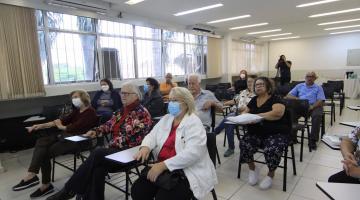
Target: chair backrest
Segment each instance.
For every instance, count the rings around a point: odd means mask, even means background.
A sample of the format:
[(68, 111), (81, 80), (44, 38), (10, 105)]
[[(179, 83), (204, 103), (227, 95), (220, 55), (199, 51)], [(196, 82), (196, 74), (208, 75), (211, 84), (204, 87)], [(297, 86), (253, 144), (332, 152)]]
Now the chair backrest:
[(210, 109), (211, 117), (211, 131), (214, 131), (215, 127), (216, 119), (216, 107), (215, 106), (211, 106), (211, 111)]
[(331, 84), (327, 83), (323, 83), (322, 86), (324, 93), (326, 99), (333, 99), (334, 94), (335, 90), (334, 86)]
[(306, 122), (309, 116), (309, 104), (308, 100), (294, 99), (286, 99), (285, 101), (287, 109), (289, 109), (290, 112), (292, 116), (292, 120), (293, 122), (297, 122), (300, 117), (303, 117)]
[(220, 88), (216, 89), (215, 93), (215, 97), (219, 100), (229, 100), (233, 99), (234, 93), (227, 91), (227, 89), (218, 89)]
[(216, 148), (217, 150), (216, 143), (216, 137), (215, 133), (211, 132), (208, 132), (207, 135), (207, 146), (209, 154), (210, 157), (214, 165), (215, 167), (216, 165)]
[(340, 93), (344, 90), (344, 82), (343, 80), (337, 81), (332, 81), (328, 80), (327, 83), (331, 84), (334, 88), (335, 92)]
[(216, 85), (206, 84), (206, 85), (205, 89), (210, 91), (214, 93), (215, 93), (215, 92), (218, 87), (218, 85)]
[(231, 83), (219, 83), (218, 86), (218, 88), (225, 89), (227, 89), (231, 87)]
[(278, 96), (283, 96), (283, 97), (287, 95), (291, 90), (291, 88), (290, 84), (287, 84), (283, 85), (279, 85), (275, 90), (275, 94), (280, 95)]
[(63, 113), (64, 108), (64, 104), (58, 104), (60, 105), (48, 106), (43, 106), (43, 109), (42, 114), (48, 121), (58, 119)]

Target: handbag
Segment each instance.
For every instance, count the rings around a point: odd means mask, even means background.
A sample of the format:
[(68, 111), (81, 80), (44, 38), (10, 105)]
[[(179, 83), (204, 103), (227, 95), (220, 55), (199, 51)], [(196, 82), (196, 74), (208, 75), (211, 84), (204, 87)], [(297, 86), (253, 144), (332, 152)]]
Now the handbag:
[[(155, 185), (166, 190), (170, 190), (174, 188), (179, 182), (181, 179), (185, 179), (186, 178), (184, 173), (183, 170), (176, 170), (169, 172), (171, 171), (167, 170), (163, 172), (156, 178)], [(148, 173), (151, 168), (152, 167), (146, 166), (145, 167), (142, 171), (141, 170), (140, 177), (147, 179), (147, 177)]]

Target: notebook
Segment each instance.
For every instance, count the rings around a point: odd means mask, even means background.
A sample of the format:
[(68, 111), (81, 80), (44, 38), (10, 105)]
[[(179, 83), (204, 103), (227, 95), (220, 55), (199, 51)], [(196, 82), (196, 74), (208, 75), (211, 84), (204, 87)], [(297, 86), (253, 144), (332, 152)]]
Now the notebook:
[(240, 114), (242, 115), (228, 117), (227, 120), (233, 123), (238, 124), (246, 124), (257, 123), (263, 120), (263, 117), (258, 116), (260, 115), (246, 113), (244, 114)]

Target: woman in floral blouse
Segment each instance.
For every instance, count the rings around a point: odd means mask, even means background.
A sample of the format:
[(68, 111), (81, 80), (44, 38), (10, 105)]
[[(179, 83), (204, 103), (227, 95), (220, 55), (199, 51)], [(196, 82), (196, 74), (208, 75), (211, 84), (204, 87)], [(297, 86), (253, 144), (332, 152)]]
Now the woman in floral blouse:
[(149, 112), (140, 104), (141, 98), (141, 94), (137, 86), (131, 83), (125, 83), (120, 91), (121, 100), (124, 106), (119, 112), (115, 113), (113, 117), (106, 123), (83, 135), (93, 138), (100, 135), (111, 133), (113, 137), (108, 148), (99, 148), (93, 151), (88, 158), (79, 168), (66, 183), (64, 188), (56, 194), (48, 198), (51, 200), (63, 200), (70, 199), (77, 195), (81, 196), (83, 199), (100, 200), (104, 200), (105, 180), (106, 174), (120, 171), (124, 166), (106, 159), (105, 156), (128, 148), (140, 145), (144, 137), (150, 130), (152, 122)]
[(342, 161), (344, 170), (331, 176), (328, 181), (331, 182), (345, 183), (360, 184), (360, 126), (357, 126), (349, 135), (349, 136), (342, 139), (340, 147), (344, 160)]

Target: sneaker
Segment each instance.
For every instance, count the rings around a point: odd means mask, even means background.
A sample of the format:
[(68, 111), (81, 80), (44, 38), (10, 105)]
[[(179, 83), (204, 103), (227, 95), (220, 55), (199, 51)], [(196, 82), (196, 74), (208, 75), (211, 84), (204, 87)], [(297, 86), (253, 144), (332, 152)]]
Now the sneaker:
[(76, 195), (73, 193), (71, 193), (66, 190), (65, 189), (66, 188), (61, 189), (60, 191), (53, 195), (47, 198), (46, 200), (68, 200), (74, 197)]
[(13, 191), (20, 191), (34, 186), (38, 184), (39, 184), (39, 178), (36, 176), (35, 176), (29, 180), (28, 179), (27, 181), (21, 180), (21, 182), (14, 186), (12, 188)]
[(272, 178), (268, 176), (266, 176), (261, 182), (259, 185), (260, 189), (265, 190), (269, 189), (272, 185)]
[(234, 155), (234, 149), (230, 149), (230, 148), (226, 150), (224, 154), (224, 157), (228, 157), (232, 155), (233, 153)]
[(47, 195), (53, 192), (54, 192), (54, 188), (52, 184), (50, 184), (49, 187), (48, 187), (44, 190), (43, 191), (39, 188), (34, 192), (30, 195), (31, 200), (32, 199), (42, 197)]
[(259, 177), (260, 170), (256, 167), (255, 166), (255, 170), (249, 170), (248, 183), (253, 186), (256, 184), (257, 184)]

